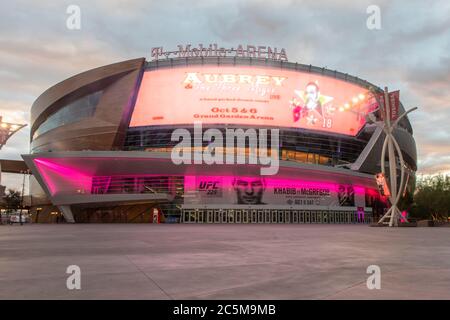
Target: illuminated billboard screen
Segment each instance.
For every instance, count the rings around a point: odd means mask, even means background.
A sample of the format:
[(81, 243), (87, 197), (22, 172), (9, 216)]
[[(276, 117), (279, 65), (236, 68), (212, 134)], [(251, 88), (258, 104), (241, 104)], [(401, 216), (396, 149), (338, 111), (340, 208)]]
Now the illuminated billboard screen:
[(144, 73), (131, 121), (130, 126), (169, 125), (192, 124), (197, 121), (207, 124), (227, 124), (300, 128), (350, 135), (356, 135), (366, 121), (364, 116), (368, 111), (369, 106), (367, 90), (356, 85), (343, 81), (311, 73), (261, 67), (235, 66), (190, 66), (177, 68), (148, 71)]
[(185, 192), (191, 196), (184, 198), (184, 204), (200, 204), (204, 203), (211, 204), (259, 205), (290, 205), (329, 206), (346, 207), (365, 206), (365, 199), (366, 187), (358, 186), (347, 184), (339, 184), (331, 182), (304, 181), (273, 178), (235, 176), (185, 176)]

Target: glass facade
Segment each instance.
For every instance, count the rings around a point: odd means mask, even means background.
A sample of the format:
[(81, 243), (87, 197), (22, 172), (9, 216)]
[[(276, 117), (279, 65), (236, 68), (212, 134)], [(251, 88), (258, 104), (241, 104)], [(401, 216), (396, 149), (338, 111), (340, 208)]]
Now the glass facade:
[[(367, 144), (367, 140), (351, 137), (332, 135), (327, 135), (297, 130), (280, 130), (280, 159), (282, 160), (333, 166), (340, 164), (346, 164), (354, 162)], [(138, 150), (160, 152), (171, 152), (172, 148), (179, 142), (171, 141), (171, 134), (176, 127), (152, 127), (145, 127), (129, 128), (126, 139), (124, 149), (128, 151), (136, 151)], [(191, 136), (194, 137), (193, 128), (185, 128), (191, 132)], [(207, 148), (207, 142), (203, 142), (203, 148)], [(233, 152), (236, 150), (224, 150), (224, 152)], [(226, 128), (222, 128), (224, 136)], [(206, 126), (203, 131), (208, 129)]]
[(37, 138), (38, 136), (58, 127), (71, 123), (79, 121), (85, 118), (92, 117), (94, 114), (98, 103), (102, 94), (102, 91), (97, 91), (78, 99), (75, 101), (61, 108), (46, 119), (35, 131), (33, 135), (33, 139)]
[(129, 194), (156, 193), (169, 194), (180, 197), (184, 194), (184, 176), (162, 176), (130, 175), (128, 176), (94, 176), (92, 180), (91, 194), (122, 194), (126, 193)]

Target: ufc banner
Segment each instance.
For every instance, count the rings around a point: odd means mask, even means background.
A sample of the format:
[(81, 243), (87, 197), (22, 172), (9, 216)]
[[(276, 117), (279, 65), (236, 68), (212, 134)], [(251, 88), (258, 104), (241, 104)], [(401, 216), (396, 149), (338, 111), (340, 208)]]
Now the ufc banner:
[(251, 177), (215, 176), (211, 177), (201, 176), (185, 176), (185, 193), (184, 204), (226, 204), (259, 205), (306, 205), (329, 206), (348, 206), (352, 207), (357, 206), (365, 207), (365, 188), (359, 186), (329, 183), (309, 181), (293, 180), (273, 178)]

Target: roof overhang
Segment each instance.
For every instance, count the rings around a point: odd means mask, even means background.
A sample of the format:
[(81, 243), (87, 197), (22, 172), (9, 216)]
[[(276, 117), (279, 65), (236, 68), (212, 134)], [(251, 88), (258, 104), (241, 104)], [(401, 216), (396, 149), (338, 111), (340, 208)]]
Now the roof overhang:
[[(261, 165), (239, 164), (185, 164), (177, 165), (172, 162), (169, 153), (122, 151), (77, 151), (75, 152), (52, 152), (22, 155), (26, 163), (47, 194), (53, 204), (58, 205), (103, 202), (143, 201), (170, 201), (171, 196), (167, 194), (90, 194), (93, 176), (139, 176), (152, 175), (185, 176), (260, 176)], [(375, 181), (372, 175), (365, 174), (346, 169), (326, 166), (285, 161), (281, 161), (276, 178), (295, 179), (357, 185), (363, 187), (376, 188)]]

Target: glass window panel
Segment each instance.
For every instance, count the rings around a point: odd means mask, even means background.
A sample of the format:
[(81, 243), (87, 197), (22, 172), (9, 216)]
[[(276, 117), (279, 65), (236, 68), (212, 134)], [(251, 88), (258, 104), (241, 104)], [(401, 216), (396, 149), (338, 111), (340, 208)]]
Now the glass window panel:
[(58, 127), (71, 123), (73, 123), (92, 116), (94, 115), (96, 107), (99, 101), (103, 91), (98, 91), (83, 97), (67, 105), (57, 111), (46, 119), (38, 128), (33, 135), (33, 139), (37, 138), (40, 135)]

